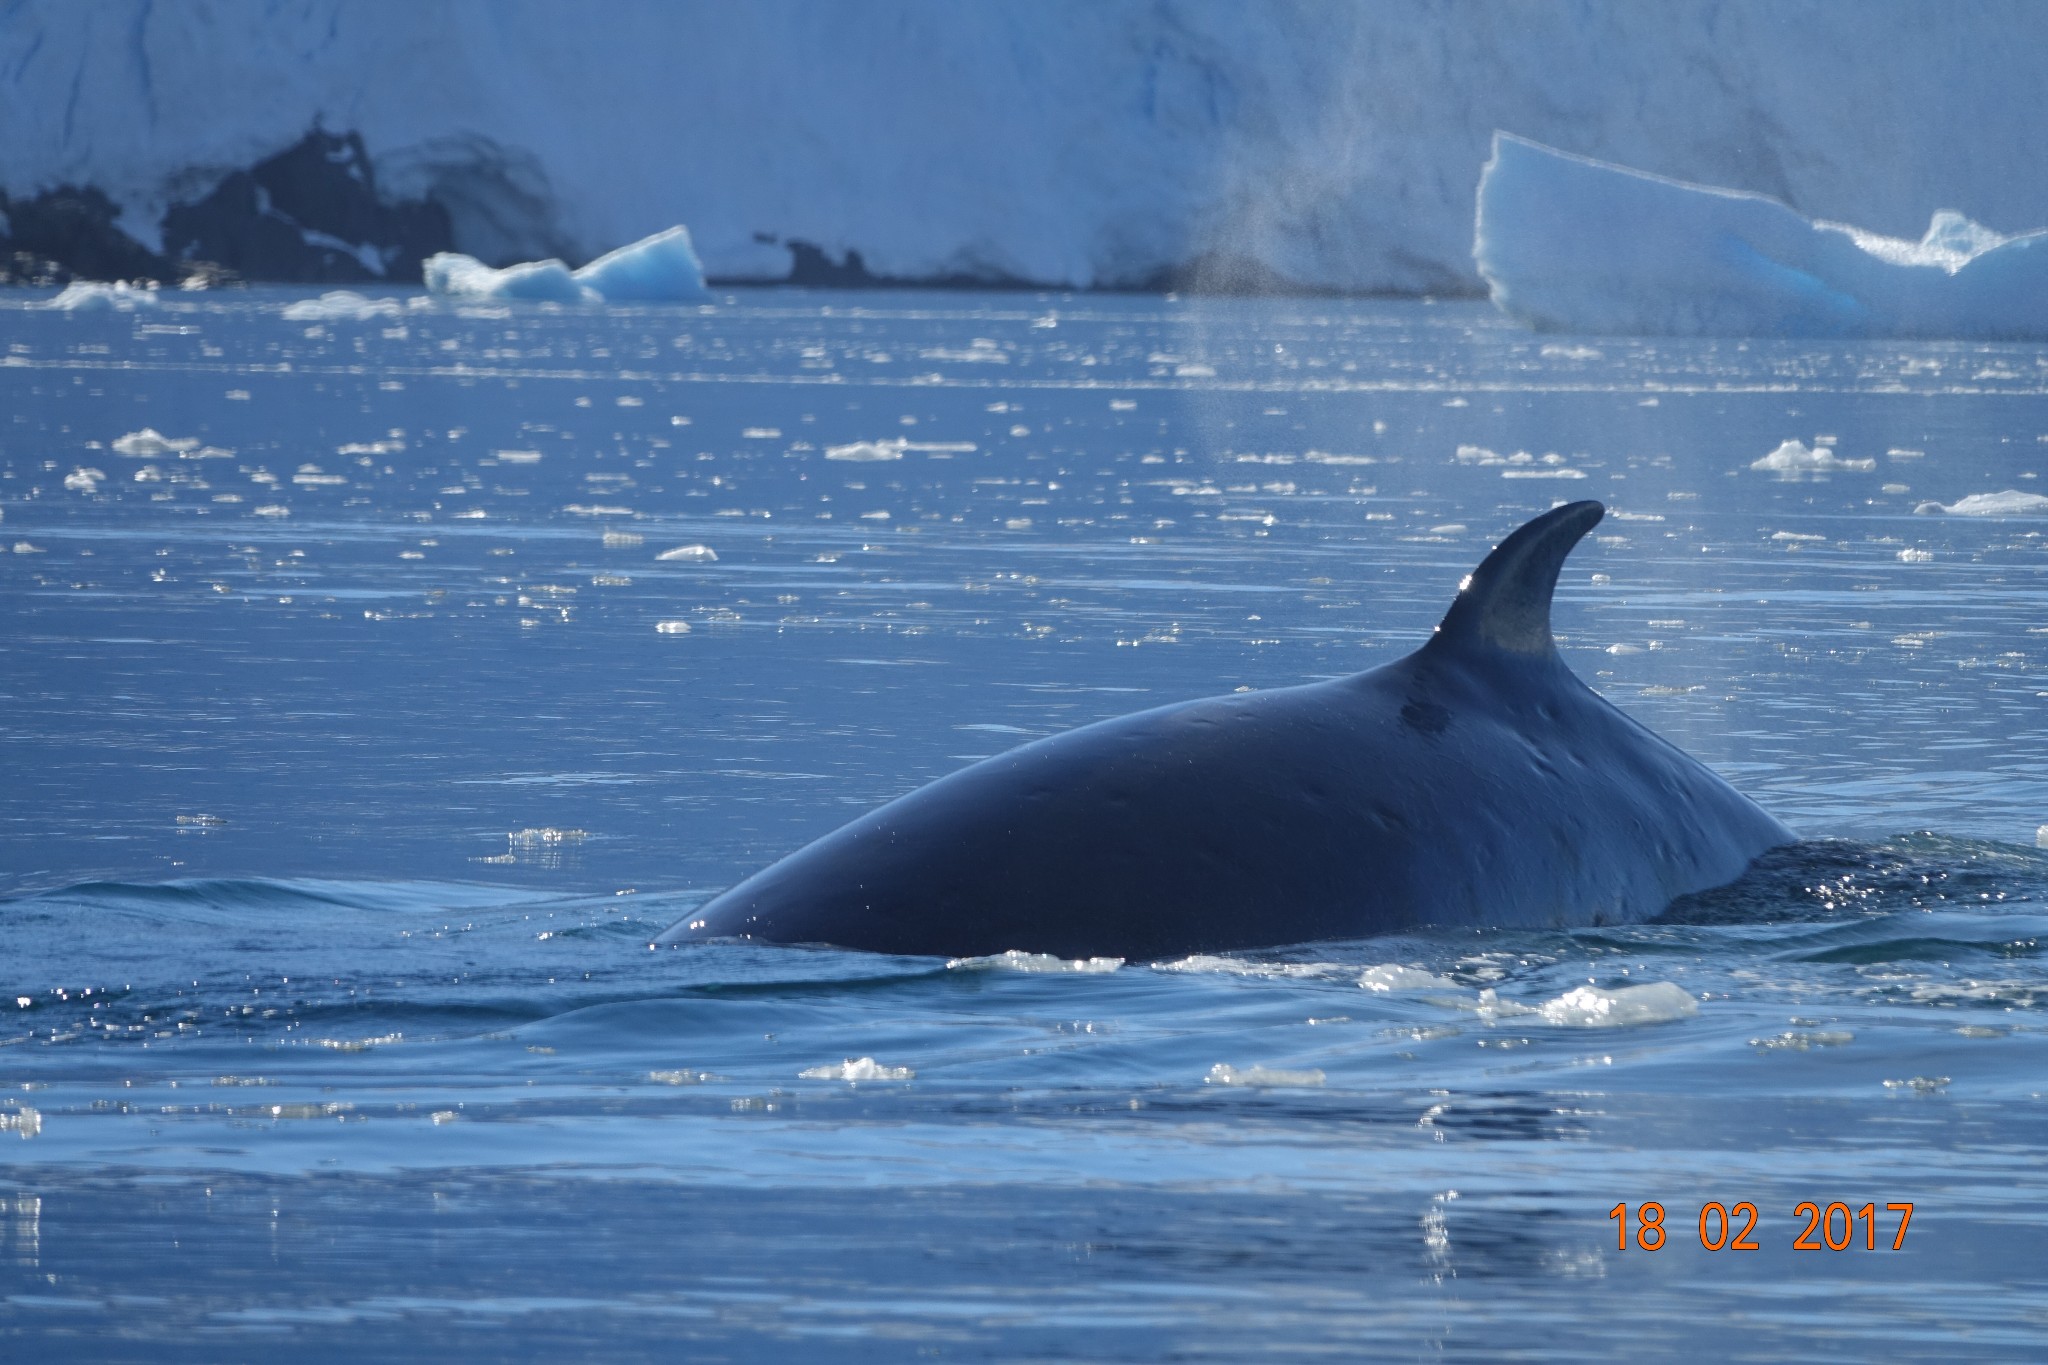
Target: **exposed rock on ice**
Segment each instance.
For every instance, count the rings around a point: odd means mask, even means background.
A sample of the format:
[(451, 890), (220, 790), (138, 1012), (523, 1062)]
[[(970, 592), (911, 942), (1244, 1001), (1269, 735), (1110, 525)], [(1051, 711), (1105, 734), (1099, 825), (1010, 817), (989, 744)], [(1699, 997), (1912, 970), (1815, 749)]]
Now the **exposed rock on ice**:
[(422, 263), (423, 277), (430, 292), (464, 298), (572, 303), (691, 302), (707, 298), (702, 266), (695, 254), (687, 228), (678, 225), (607, 254), (572, 272), (559, 258), (495, 268), (460, 253), (437, 253)]
[(1991, 517), (2048, 514), (2048, 496), (2008, 489), (1998, 492), (1967, 495), (1951, 505), (1934, 501), (1924, 502), (1915, 507), (1915, 513)]
[(1571, 154), (1499, 132), (1479, 186), (1474, 258), (1500, 309), (1539, 328), (1606, 334), (1798, 335), (1860, 337), (2048, 338), (2048, 231), (2006, 238), (1951, 211), (1940, 211), (1918, 243), (1805, 217), (1778, 200), (1757, 194), (1686, 183)]

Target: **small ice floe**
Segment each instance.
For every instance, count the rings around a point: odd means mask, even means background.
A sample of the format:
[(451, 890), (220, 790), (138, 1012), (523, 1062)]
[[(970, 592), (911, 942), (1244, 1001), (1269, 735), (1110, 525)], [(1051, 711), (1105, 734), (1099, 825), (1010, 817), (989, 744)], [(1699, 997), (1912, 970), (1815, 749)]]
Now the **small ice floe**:
[(380, 318), (401, 316), (406, 310), (398, 300), (389, 298), (373, 299), (353, 291), (341, 290), (324, 293), (317, 298), (298, 301), (284, 307), (283, 318), (294, 321), (363, 321)]
[(1900, 1079), (1885, 1079), (1882, 1083), (1886, 1089), (1909, 1091), (1913, 1093), (1925, 1095), (1937, 1094), (1945, 1091), (1951, 1082), (1951, 1078), (1946, 1076), (1930, 1077), (1924, 1075)]
[(156, 290), (123, 282), (104, 283), (79, 281), (67, 286), (59, 295), (43, 303), (29, 306), (41, 309), (74, 312), (132, 312), (139, 308), (156, 308), (160, 302)]
[(104, 472), (96, 468), (78, 467), (63, 479), (63, 487), (68, 490), (90, 494), (98, 492), (100, 484), (106, 477)]
[(1357, 984), (1360, 988), (1377, 993), (1394, 993), (1430, 989), (1457, 989), (1457, 982), (1422, 969), (1396, 964), (1379, 964), (1367, 968), (1360, 974)]
[(171, 455), (179, 455), (199, 449), (201, 442), (196, 438), (168, 438), (150, 426), (139, 431), (126, 434), (111, 442), (111, 448), (116, 454), (131, 458), (156, 458)]
[(1915, 548), (1908, 548), (1899, 550), (1896, 557), (1899, 562), (1912, 564), (1933, 562), (1934, 556), (1931, 551)]
[(655, 1083), (673, 1086), (695, 1085), (715, 1081), (721, 1078), (712, 1073), (685, 1069), (652, 1070), (648, 1074), (648, 1080)]
[(1823, 535), (1785, 531), (1776, 531), (1770, 538), (1774, 541), (1797, 543), (1825, 542), (1827, 538)]
[(799, 1073), (800, 1078), (854, 1082), (891, 1081), (906, 1081), (914, 1078), (916, 1072), (910, 1067), (895, 1067), (882, 1065), (872, 1057), (865, 1056), (857, 1059), (847, 1059), (841, 1063), (808, 1068)]
[(1325, 1085), (1325, 1073), (1318, 1069), (1280, 1069), (1256, 1065), (1240, 1068), (1218, 1062), (1205, 1075), (1205, 1084), (1271, 1088), (1315, 1088)]
[(1334, 978), (1347, 975), (1356, 969), (1345, 965), (1325, 962), (1296, 963), (1280, 962), (1263, 962), (1229, 956), (1198, 954), (1181, 959), (1151, 964), (1154, 970), (1199, 974), (1218, 974), (1273, 978)]
[(656, 621), (655, 626), (656, 633), (667, 635), (682, 635), (691, 633), (692, 627), (688, 621), (676, 619)]
[(2043, 824), (2037, 828), (2035, 836), (2037, 847), (2048, 848), (2048, 824)]
[(1100, 974), (1114, 972), (1124, 965), (1125, 959), (1118, 957), (1092, 957), (1084, 959), (1063, 959), (1051, 954), (1027, 952), (1013, 949), (999, 954), (951, 959), (946, 964), (949, 970), (996, 970), (1032, 973), (1067, 973)]
[(0, 1111), (0, 1132), (13, 1131), (22, 1139), (34, 1138), (40, 1134), (42, 1126), (42, 1117), (39, 1111), (30, 1107), (22, 1106), (11, 1112)]
[(901, 460), (908, 443), (901, 440), (886, 439), (875, 441), (862, 441), (826, 447), (825, 456), (826, 460), (853, 462), (881, 462)]
[(659, 562), (715, 562), (719, 557), (713, 548), (702, 544), (691, 544), (659, 552), (654, 558)]
[(1951, 505), (1933, 501), (1922, 502), (1914, 508), (1915, 513), (1991, 517), (2048, 514), (2048, 496), (2009, 489), (1998, 492), (1967, 495)]
[(1443, 1002), (1472, 1011), (1489, 1024), (1505, 1019), (1540, 1019), (1552, 1025), (1581, 1028), (1616, 1028), (1668, 1022), (1698, 1015), (1698, 1001), (1675, 983), (1662, 982), (1611, 989), (1583, 986), (1534, 1006), (1500, 998), (1495, 988), (1481, 989), (1476, 1001), (1452, 1000)]
[(608, 253), (573, 272), (559, 259), (520, 263), (497, 270), (461, 253), (437, 253), (421, 263), (424, 280), (430, 293), (457, 298), (581, 304), (636, 302), (695, 302), (708, 298), (702, 267), (686, 228), (678, 225)]
[(1699, 1012), (1698, 1001), (1676, 983), (1659, 982), (1608, 990), (1584, 985), (1539, 1006), (1544, 1021), (1561, 1026), (1588, 1028), (1625, 1027), (1696, 1017)]
[(1763, 1051), (1781, 1050), (1802, 1052), (1822, 1048), (1844, 1046), (1854, 1041), (1854, 1032), (1847, 1030), (1790, 1030), (1771, 1037), (1750, 1039), (1750, 1045)]
[(580, 829), (564, 829), (552, 827), (541, 827), (509, 832), (506, 836), (511, 846), (521, 848), (538, 848), (558, 846), (571, 843), (579, 843), (588, 838), (587, 832)]
[(1797, 479), (1809, 474), (1842, 471), (1868, 471), (1875, 468), (1875, 458), (1846, 459), (1836, 455), (1829, 442), (1816, 437), (1815, 444), (1810, 448), (1796, 439), (1785, 440), (1770, 453), (1752, 462), (1748, 468), (1776, 473), (1786, 479)]

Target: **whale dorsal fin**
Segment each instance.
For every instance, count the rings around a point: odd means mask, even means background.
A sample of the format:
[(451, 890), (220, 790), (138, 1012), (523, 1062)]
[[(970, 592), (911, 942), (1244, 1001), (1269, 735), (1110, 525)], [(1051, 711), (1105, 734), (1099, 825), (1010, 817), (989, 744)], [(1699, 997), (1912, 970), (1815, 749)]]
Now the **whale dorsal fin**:
[(1433, 636), (1431, 646), (1542, 656), (1555, 653), (1550, 625), (1551, 601), (1562, 564), (1577, 542), (1603, 518), (1605, 509), (1598, 501), (1587, 500), (1561, 505), (1529, 521), (1505, 538), (1461, 584), (1459, 593)]

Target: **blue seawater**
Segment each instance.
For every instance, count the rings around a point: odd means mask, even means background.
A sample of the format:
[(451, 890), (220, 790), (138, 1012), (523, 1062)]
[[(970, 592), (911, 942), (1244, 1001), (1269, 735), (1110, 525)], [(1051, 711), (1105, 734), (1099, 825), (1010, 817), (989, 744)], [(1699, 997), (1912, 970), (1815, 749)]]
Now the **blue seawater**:
[[(760, 291), (693, 308), (480, 307), (251, 289), (87, 315), (0, 304), (0, 1353), (10, 1359), (524, 1358), (806, 1360), (2038, 1358), (2048, 1346), (2048, 830), (2048, 517), (2026, 511), (2048, 460), (2048, 347), (1535, 337), (1470, 304)], [(1649, 924), (1575, 932), (1453, 932), (1154, 963), (918, 959), (743, 945), (652, 951), (654, 934), (725, 885), (882, 800), (1026, 739), (1164, 701), (1348, 674), (1414, 648), (1493, 540), (1555, 500), (1587, 495), (1612, 511), (1568, 565), (1555, 612), (1567, 659), (1589, 684), (1753, 793), (1809, 840)], [(1936, 511), (2010, 489), (2004, 516)]]

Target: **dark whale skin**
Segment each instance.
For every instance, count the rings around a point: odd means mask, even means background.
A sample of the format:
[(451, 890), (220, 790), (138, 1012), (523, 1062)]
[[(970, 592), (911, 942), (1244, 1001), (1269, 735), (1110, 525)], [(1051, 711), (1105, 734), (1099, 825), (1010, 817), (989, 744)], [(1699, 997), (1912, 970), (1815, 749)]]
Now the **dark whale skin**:
[(1549, 599), (1565, 553), (1602, 514), (1597, 502), (1554, 508), (1507, 539), (1468, 581), (1444, 623), (1424, 647), (1399, 661), (1336, 681), (1178, 703), (1053, 735), (965, 768), (880, 807), (732, 887), (670, 929), (661, 942), (740, 938), (918, 955), (977, 956), (1013, 949), (1075, 957), (1153, 958), (1376, 935), (1428, 926), (1563, 927), (1644, 920), (1681, 896), (1733, 881), (1757, 855), (1797, 836), (1686, 753), (1625, 716), (1579, 681), (1557, 653), (1548, 628)]

